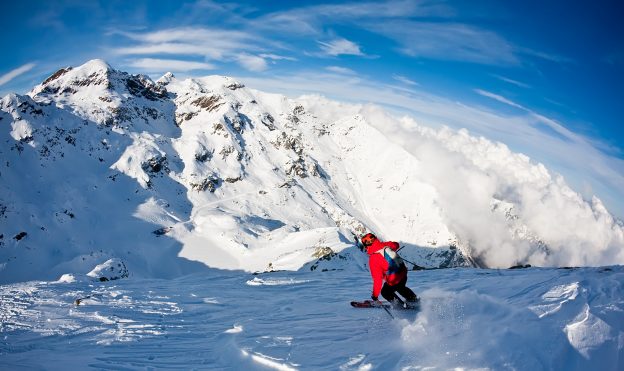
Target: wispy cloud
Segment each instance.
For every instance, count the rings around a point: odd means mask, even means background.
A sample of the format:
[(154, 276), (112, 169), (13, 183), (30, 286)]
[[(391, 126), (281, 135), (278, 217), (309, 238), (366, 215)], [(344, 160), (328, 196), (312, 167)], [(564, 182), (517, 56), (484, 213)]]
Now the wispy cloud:
[(520, 60), (515, 52), (514, 46), (504, 38), (493, 32), (473, 26), (459, 23), (440, 23), (398, 20), (393, 22), (370, 24), (369, 27), (398, 43), (398, 51), (411, 57), (468, 62), (495, 65), (520, 65)]
[[(308, 6), (270, 13), (249, 21), (255, 29), (271, 32), (286, 32), (301, 36), (305, 35), (326, 36), (327, 27), (331, 25), (345, 25), (381, 35), (397, 44), (397, 51), (409, 57), (457, 61), (490, 65), (517, 66), (529, 63), (524, 60), (528, 57), (563, 63), (572, 63), (571, 59), (561, 56), (517, 45), (496, 32), (461, 21), (453, 7), (444, 1), (406, 1), (356, 2), (341, 4), (325, 4)], [(359, 55), (355, 48), (352, 53)]]
[(172, 28), (143, 33), (119, 33), (131, 39), (144, 42), (153, 43), (180, 42), (180, 41), (193, 42), (202, 44), (214, 43), (221, 46), (232, 44), (238, 46), (246, 40), (257, 39), (257, 37), (242, 31), (200, 27), (183, 27), (179, 28)]
[(131, 46), (118, 48), (113, 51), (115, 54), (124, 55), (140, 55), (159, 54), (182, 55), (205, 55), (214, 58), (219, 58), (223, 55), (221, 49), (211, 48), (207, 48), (200, 45), (195, 45), (187, 43), (160, 43), (156, 44), (142, 44)]
[(412, 86), (416, 86), (420, 85), (420, 84), (404, 76), (395, 74), (391, 77), (396, 80), (404, 84)]
[(170, 59), (140, 58), (140, 59), (131, 60), (128, 64), (129, 66), (142, 69), (145, 72), (152, 72), (169, 71), (173, 72), (180, 71), (205, 70), (215, 69), (215, 66), (210, 63)]
[[(445, 3), (436, 1), (389, 1), (387, 2), (369, 2), (310, 6), (272, 13), (259, 18), (255, 23), (260, 23), (258, 27), (269, 30), (280, 30), (309, 35), (323, 35), (328, 24), (344, 24), (382, 35), (398, 44), (397, 51), (412, 57), (460, 61), (496, 65), (520, 65), (517, 47), (496, 33), (470, 25), (452, 21), (455, 11)], [(341, 48), (337, 45), (326, 45), (322, 44), (329, 55), (338, 55)], [(343, 43), (342, 47), (350, 52), (345, 54), (362, 55), (361, 49)], [(432, 22), (416, 21), (420, 18), (435, 18), (442, 21)]]
[(513, 107), (521, 109), (526, 111), (527, 109), (521, 105), (518, 104), (506, 98), (496, 94), (486, 91), (479, 89), (474, 89), (474, 91), (478, 94), (495, 100)]
[(266, 70), (268, 67), (267, 63), (265, 59), (255, 55), (247, 54), (241, 54), (237, 58), (240, 65), (250, 71), (259, 72)]
[(309, 35), (319, 35), (324, 33), (322, 25), (331, 24), (352, 24), (365, 20), (375, 19), (384, 20), (401, 18), (426, 17), (446, 18), (454, 15), (455, 11), (445, 3), (438, 1), (423, 1), (402, 0), (398, 1), (354, 2), (339, 4), (324, 4), (307, 6), (269, 13), (253, 21), (253, 28)]
[(328, 71), (339, 74), (348, 75), (356, 75), (356, 72), (353, 70), (348, 68), (337, 66), (329, 66), (325, 68)]
[(115, 48), (115, 53), (123, 55), (140, 55), (156, 57), (165, 54), (169, 55), (202, 56), (211, 60), (234, 61), (238, 59), (237, 54), (246, 53), (274, 62), (288, 60), (293, 57), (277, 58), (268, 57), (281, 55), (276, 50), (302, 50), (301, 45), (312, 38), (316, 39), (321, 51), (317, 53), (306, 51), (301, 54), (314, 57), (325, 56), (337, 57), (346, 55), (368, 57), (365, 44), (334, 35), (333, 26), (345, 26), (383, 36), (396, 46), (394, 50), (408, 57), (444, 60), (503, 66), (522, 66), (529, 57), (557, 61), (570, 61), (566, 58), (515, 45), (501, 35), (487, 29), (460, 22), (451, 6), (444, 2), (426, 0), (417, 2), (402, 0), (379, 2), (356, 2), (341, 4), (326, 4), (297, 7), (256, 16), (252, 10), (238, 14), (236, 4), (202, 1), (196, 4), (196, 9), (217, 11), (223, 21), (219, 23), (222, 27), (177, 27), (148, 32), (115, 32), (136, 42), (134, 44)]
[(519, 87), (524, 88), (531, 88), (531, 86), (525, 83), (515, 80), (502, 76), (494, 74), (490, 75), (500, 80)]
[(473, 89), (478, 94), (490, 98), (505, 104), (519, 109), (528, 113), (532, 117), (542, 124), (550, 128), (554, 132), (567, 140), (581, 144), (588, 144), (590, 141), (571, 131), (555, 120), (542, 115), (522, 105), (508, 99), (500, 95), (479, 89)]
[(360, 46), (353, 42), (343, 38), (339, 38), (326, 42), (318, 41), (324, 53), (331, 56), (347, 55), (364, 56), (364, 53), (360, 50)]
[(523, 54), (542, 59), (548, 61), (561, 64), (563, 63), (568, 64), (572, 64), (577, 63), (573, 59), (563, 56), (555, 54), (539, 51), (524, 47), (516, 47), (517, 53)]
[(260, 37), (244, 32), (198, 27), (182, 27), (141, 33), (137, 32), (120, 32), (120, 34), (136, 42), (134, 45), (116, 48), (112, 51), (118, 54), (125, 55), (158, 54), (171, 54), (204, 56), (214, 59), (220, 59), (233, 54), (241, 50), (260, 50), (257, 46)]
[(258, 55), (258, 56), (262, 58), (276, 61), (279, 60), (295, 61), (298, 59), (297, 58), (286, 56), (279, 55), (270, 53), (262, 53)]
[(1, 86), (9, 82), (19, 76), (29, 71), (36, 66), (36, 63), (31, 62), (23, 65), (8, 72), (3, 75), (0, 76), (0, 86)]
[[(185, 64), (193, 69), (208, 69), (216, 67), (211, 62), (237, 62), (242, 66), (252, 71), (264, 71), (267, 67), (266, 59), (274, 60), (285, 60), (290, 58), (266, 52), (269, 47), (274, 47), (279, 44), (252, 33), (243, 31), (198, 27), (183, 27), (146, 32), (115, 32), (134, 42), (129, 45), (112, 49), (113, 54), (129, 56), (133, 55), (150, 57), (136, 60), (145, 64), (155, 66), (156, 62), (171, 61), (171, 59), (159, 59), (158, 56), (165, 55), (190, 56), (202, 57), (208, 61), (204, 65), (192, 64)], [(184, 63), (177, 66), (184, 66)]]

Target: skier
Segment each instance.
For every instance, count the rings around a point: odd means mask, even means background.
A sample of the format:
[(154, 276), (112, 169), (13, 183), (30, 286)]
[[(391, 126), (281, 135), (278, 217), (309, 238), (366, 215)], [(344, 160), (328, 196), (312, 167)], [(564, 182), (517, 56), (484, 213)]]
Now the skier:
[(406, 286), (407, 276), (407, 269), (405, 265), (402, 261), (393, 261), (384, 251), (386, 246), (395, 252), (399, 249), (399, 244), (391, 241), (381, 242), (373, 233), (368, 233), (361, 238), (362, 244), (367, 248), (367, 252), (369, 256), (369, 266), (373, 282), (373, 289), (371, 299), (377, 302), (380, 293), (387, 301), (396, 306), (404, 306), (404, 302), (396, 295), (396, 291), (408, 302), (417, 302), (418, 298), (414, 292)]

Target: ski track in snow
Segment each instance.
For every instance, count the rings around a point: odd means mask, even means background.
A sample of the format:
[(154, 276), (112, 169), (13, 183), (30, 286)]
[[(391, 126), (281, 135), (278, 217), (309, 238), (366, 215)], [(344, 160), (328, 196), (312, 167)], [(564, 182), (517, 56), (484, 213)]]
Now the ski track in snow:
[(395, 311), (395, 321), (382, 310), (350, 308), (348, 301), (369, 296), (370, 279), (366, 272), (341, 271), (315, 272), (275, 272), (251, 276), (246, 273), (213, 270), (206, 274), (199, 274), (168, 280), (147, 280), (131, 279), (100, 283), (76, 282), (30, 282), (0, 286), (0, 369), (135, 369), (158, 368), (189, 369), (272, 369), (276, 370), (319, 369), (361, 370), (372, 369), (509, 369), (622, 370), (624, 365), (624, 267), (605, 268), (498, 270), (456, 269), (411, 272), (409, 283), (423, 299), (421, 312)]

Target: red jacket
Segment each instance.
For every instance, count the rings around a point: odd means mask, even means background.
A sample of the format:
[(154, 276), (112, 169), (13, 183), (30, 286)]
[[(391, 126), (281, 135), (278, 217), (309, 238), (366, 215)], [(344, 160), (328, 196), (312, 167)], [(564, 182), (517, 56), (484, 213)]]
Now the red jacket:
[(407, 276), (407, 270), (404, 266), (399, 271), (399, 272), (386, 275), (389, 265), (383, 255), (376, 252), (386, 247), (388, 247), (395, 251), (399, 249), (399, 244), (391, 241), (383, 242), (376, 239), (367, 249), (367, 253), (369, 254), (369, 266), (373, 282), (373, 296), (378, 297), (381, 291), (384, 279), (389, 285), (396, 285)]

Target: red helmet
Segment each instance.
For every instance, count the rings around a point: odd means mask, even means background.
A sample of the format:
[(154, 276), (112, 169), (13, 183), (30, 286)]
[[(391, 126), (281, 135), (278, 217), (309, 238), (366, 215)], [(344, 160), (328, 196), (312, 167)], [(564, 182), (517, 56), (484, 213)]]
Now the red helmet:
[(362, 244), (366, 246), (370, 246), (376, 239), (376, 236), (372, 233), (366, 233), (361, 239)]

